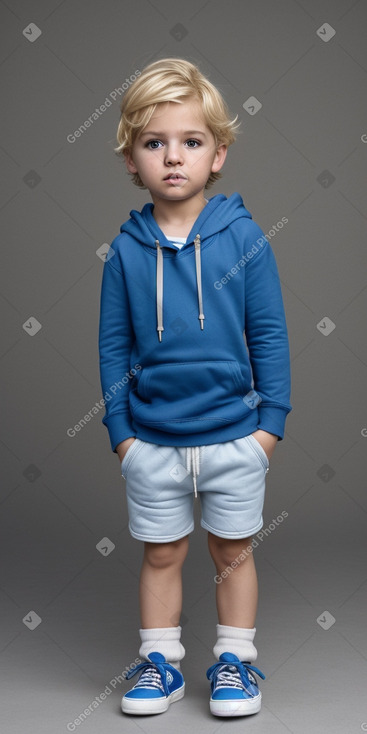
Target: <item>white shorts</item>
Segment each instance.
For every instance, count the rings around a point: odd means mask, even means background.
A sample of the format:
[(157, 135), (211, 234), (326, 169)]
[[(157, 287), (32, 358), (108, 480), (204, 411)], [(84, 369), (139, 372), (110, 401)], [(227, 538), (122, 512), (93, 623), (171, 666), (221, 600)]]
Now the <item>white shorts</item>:
[(126, 481), (126, 487), (130, 533), (134, 538), (149, 542), (171, 542), (183, 537), (194, 530), (193, 508), (196, 494), (201, 504), (201, 526), (215, 535), (230, 539), (247, 538), (261, 529), (263, 525), (262, 515), (265, 491), (266, 475), (269, 470), (269, 460), (263, 448), (254, 436), (250, 435), (226, 442), (193, 447), (171, 446), (156, 444), (136, 438), (129, 447), (121, 463), (121, 472)]

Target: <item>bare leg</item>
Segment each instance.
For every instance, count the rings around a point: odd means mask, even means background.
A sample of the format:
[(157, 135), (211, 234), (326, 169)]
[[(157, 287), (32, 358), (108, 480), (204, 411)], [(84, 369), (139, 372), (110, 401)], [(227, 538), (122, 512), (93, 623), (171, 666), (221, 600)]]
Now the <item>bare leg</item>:
[(231, 564), (251, 543), (251, 537), (237, 540), (230, 540), (218, 537), (209, 532), (208, 537), (209, 550), (215, 564), (218, 577), (228, 566), (230, 570), (226, 577), (221, 577), (222, 581), (216, 585), (216, 599), (219, 624), (252, 629), (255, 625), (258, 597), (258, 587), (256, 570), (253, 556), (253, 552), (247, 552), (244, 560), (239, 562), (236, 568), (232, 568)]
[(140, 601), (141, 627), (146, 629), (166, 627), (175, 627), (179, 625), (182, 606), (182, 567), (188, 551), (189, 543), (189, 537), (185, 537), (177, 541), (166, 543), (145, 543), (143, 562), (140, 577), (140, 589), (139, 593)]

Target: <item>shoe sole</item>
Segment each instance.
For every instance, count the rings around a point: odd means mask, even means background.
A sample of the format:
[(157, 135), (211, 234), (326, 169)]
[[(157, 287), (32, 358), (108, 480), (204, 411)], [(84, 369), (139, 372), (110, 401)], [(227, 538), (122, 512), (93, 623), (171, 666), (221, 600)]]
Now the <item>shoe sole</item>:
[(213, 715), (218, 716), (239, 716), (255, 714), (259, 712), (261, 708), (261, 692), (256, 697), (240, 701), (234, 701), (233, 699), (221, 700), (214, 700), (210, 699), (210, 710)]
[(140, 699), (122, 698), (121, 707), (123, 713), (137, 715), (142, 715), (157, 714), (165, 712), (169, 708), (170, 704), (175, 702), (183, 698), (185, 690), (185, 683), (184, 685), (170, 694), (167, 698), (151, 699)]

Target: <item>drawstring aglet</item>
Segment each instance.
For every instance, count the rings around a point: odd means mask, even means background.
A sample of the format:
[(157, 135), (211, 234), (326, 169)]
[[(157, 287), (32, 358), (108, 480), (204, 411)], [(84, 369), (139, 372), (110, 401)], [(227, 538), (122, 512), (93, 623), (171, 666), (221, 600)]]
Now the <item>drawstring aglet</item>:
[(197, 496), (197, 486), (196, 477), (197, 476), (193, 475), (194, 494), (194, 498), (197, 498), (198, 494)]
[(199, 314), (198, 318), (200, 321), (201, 330), (205, 329), (204, 328), (204, 324), (203, 322), (205, 318), (204, 314)]

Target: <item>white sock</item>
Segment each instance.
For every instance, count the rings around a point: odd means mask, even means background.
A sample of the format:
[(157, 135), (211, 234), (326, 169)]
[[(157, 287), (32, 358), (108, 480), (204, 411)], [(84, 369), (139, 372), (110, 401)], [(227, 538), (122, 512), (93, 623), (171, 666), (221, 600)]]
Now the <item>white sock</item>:
[(217, 624), (217, 641), (213, 649), (213, 652), (218, 661), (221, 654), (225, 652), (230, 652), (238, 657), (240, 661), (254, 662), (257, 658), (257, 650), (253, 643), (256, 631), (256, 627), (252, 628), (242, 628)]
[(181, 625), (176, 627), (162, 628), (140, 629), (141, 645), (139, 651), (140, 657), (146, 659), (150, 652), (160, 652), (170, 664), (180, 670), (180, 662), (183, 658), (185, 654), (185, 649), (180, 641), (181, 632), (182, 630)]

